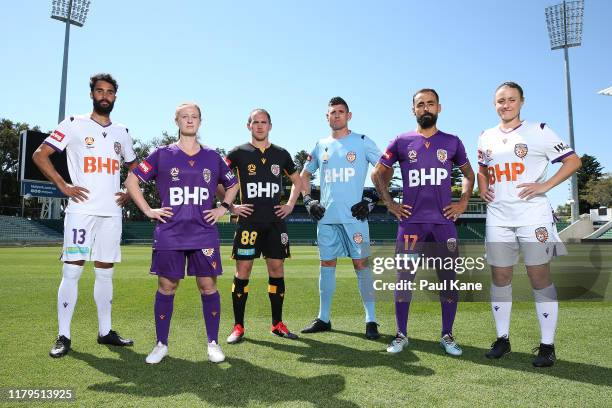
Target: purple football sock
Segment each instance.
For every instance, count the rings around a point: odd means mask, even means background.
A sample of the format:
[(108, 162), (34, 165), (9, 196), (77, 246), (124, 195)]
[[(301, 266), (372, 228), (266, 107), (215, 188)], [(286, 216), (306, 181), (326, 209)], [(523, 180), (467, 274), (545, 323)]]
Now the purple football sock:
[(455, 291), (440, 291), (440, 297), (442, 320), (442, 337), (446, 334), (452, 333), (453, 324), (454, 322), (457, 309), (458, 301), (458, 293), (455, 289)]
[(173, 305), (174, 295), (164, 295), (158, 291), (155, 298), (154, 309), (156, 329), (157, 341), (167, 345), (171, 318), (173, 311)]
[(203, 314), (209, 343), (215, 341), (218, 345), (218, 335), (220, 320), (220, 295), (218, 291), (210, 295), (204, 294), (201, 295)]

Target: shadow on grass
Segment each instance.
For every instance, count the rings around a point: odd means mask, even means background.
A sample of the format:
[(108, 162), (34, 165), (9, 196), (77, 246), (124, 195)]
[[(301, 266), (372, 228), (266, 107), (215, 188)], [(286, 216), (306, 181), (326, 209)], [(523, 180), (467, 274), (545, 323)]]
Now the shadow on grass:
[(223, 363), (219, 365), (205, 361), (195, 362), (175, 358), (168, 356), (158, 365), (145, 365), (145, 355), (136, 353), (131, 348), (111, 348), (120, 358), (100, 358), (90, 354), (73, 351), (69, 355), (88, 364), (103, 374), (117, 378), (112, 381), (90, 385), (88, 389), (99, 392), (145, 397), (166, 397), (188, 393), (193, 394), (208, 404), (220, 406), (245, 406), (253, 402), (269, 404), (288, 402), (308, 402), (316, 406), (357, 407), (354, 403), (337, 398), (336, 395), (345, 389), (345, 378), (340, 375), (323, 375), (306, 378), (295, 377), (257, 366), (241, 359), (229, 358)]
[[(531, 363), (535, 354), (514, 351), (498, 360), (487, 359), (484, 355), (489, 349), (480, 348), (471, 346), (461, 345), (463, 352), (462, 357), (447, 357), (456, 358), (483, 366), (492, 366), (510, 370), (533, 373), (590, 384), (612, 387), (612, 368), (567, 361), (559, 358), (553, 367), (547, 368), (534, 368)], [(415, 351), (443, 355), (443, 351), (440, 346), (438, 341), (434, 341), (410, 338), (409, 346), (400, 355), (400, 361), (413, 361), (418, 358), (412, 353), (406, 356), (406, 352)], [(364, 334), (339, 330), (333, 332), (353, 337), (362, 338)], [(392, 336), (384, 336), (380, 338), (388, 338), (390, 343)]]
[[(562, 359), (558, 359), (553, 367), (543, 368), (534, 368), (531, 363), (535, 354), (514, 351), (498, 360), (492, 360), (488, 359), (483, 355), (490, 349), (461, 345), (464, 354), (458, 358), (483, 366), (493, 366), (505, 369), (540, 374), (562, 379), (597, 385), (612, 387), (612, 368), (574, 362), (566, 361)], [(410, 338), (410, 342), (409, 349), (430, 353), (441, 353), (442, 351), (437, 341), (432, 341)]]
[[(247, 342), (285, 352), (300, 355), (298, 361), (309, 363), (355, 368), (389, 367), (407, 375), (422, 376), (429, 376), (435, 373), (432, 369), (418, 365), (413, 365), (420, 359), (412, 352), (406, 349), (402, 354), (402, 359), (385, 352), (386, 346), (381, 346), (380, 351), (364, 350), (355, 349), (338, 343), (322, 342), (309, 337), (301, 336), (298, 340), (279, 343), (246, 338)], [(349, 332), (335, 331), (342, 334), (358, 334)], [(358, 336), (363, 339), (363, 335)]]

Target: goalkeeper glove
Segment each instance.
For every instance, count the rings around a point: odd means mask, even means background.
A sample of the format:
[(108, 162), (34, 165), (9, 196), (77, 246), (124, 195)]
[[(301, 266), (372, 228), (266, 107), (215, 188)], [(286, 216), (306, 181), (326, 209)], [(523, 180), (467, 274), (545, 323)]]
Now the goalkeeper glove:
[(318, 200), (313, 200), (308, 194), (304, 198), (304, 204), (308, 213), (315, 221), (320, 221), (323, 217), (325, 212), (325, 208), (320, 204)]
[(379, 200), (379, 197), (377, 193), (373, 191), (364, 192), (362, 199), (359, 203), (352, 205), (351, 210), (352, 216), (356, 218), (361, 221), (365, 220), (369, 214), (374, 208), (376, 204)]

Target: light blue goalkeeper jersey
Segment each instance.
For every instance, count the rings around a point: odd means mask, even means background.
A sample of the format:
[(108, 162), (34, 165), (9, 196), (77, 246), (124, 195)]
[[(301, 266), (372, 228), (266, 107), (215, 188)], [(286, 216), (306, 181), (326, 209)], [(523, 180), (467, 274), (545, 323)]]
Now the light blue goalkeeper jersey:
[(352, 216), (350, 208), (361, 200), (369, 163), (374, 166), (381, 157), (382, 153), (371, 139), (364, 135), (351, 132), (347, 137), (339, 139), (329, 137), (319, 140), (309, 156), (305, 169), (313, 174), (320, 169), (320, 175), (321, 203), (326, 210), (324, 216), (319, 222), (323, 224), (348, 224), (361, 222)]

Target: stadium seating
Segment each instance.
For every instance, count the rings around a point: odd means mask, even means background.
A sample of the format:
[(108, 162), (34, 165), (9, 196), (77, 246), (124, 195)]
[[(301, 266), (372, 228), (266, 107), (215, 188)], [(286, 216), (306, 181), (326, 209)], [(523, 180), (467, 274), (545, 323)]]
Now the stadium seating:
[(0, 236), (0, 241), (4, 245), (10, 244), (21, 245), (24, 243), (35, 243), (39, 242), (44, 243), (62, 242), (63, 238), (62, 234), (39, 223), (30, 219), (12, 216), (8, 216), (0, 215), (0, 230), (2, 233)]
[[(149, 244), (152, 240), (154, 223), (147, 221), (123, 221), (123, 244)], [(292, 243), (299, 244), (316, 244), (316, 224), (307, 218), (300, 221), (295, 219), (287, 223), (288, 234)], [(369, 224), (370, 230), (370, 239), (375, 242), (388, 242), (395, 241), (397, 233), (397, 221), (386, 219), (382, 221), (376, 220), (370, 220)], [(459, 239), (463, 241), (480, 242), (484, 241), (485, 229), (484, 219), (476, 222), (457, 223), (457, 227)], [(221, 242), (227, 244), (233, 242), (235, 223), (218, 223)], [(40, 224), (61, 234), (63, 229), (63, 220), (37, 220)]]

